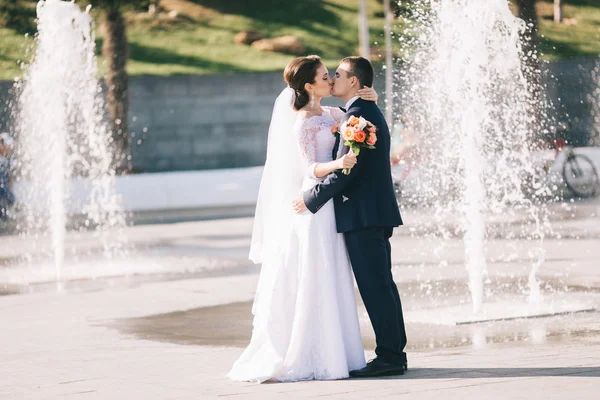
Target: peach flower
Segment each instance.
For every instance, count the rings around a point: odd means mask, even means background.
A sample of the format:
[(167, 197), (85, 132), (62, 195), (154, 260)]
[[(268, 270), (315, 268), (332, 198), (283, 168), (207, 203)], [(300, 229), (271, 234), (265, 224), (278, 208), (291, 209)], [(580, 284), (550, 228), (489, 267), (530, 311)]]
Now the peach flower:
[(359, 123), (356, 125), (361, 129), (359, 130), (363, 130), (366, 127), (368, 122), (363, 118), (361, 116), (359, 119)]
[(353, 126), (358, 125), (359, 121), (360, 122), (359, 118), (355, 117), (356, 116), (352, 116), (348, 119), (347, 123), (349, 126)]
[(354, 140), (354, 135), (353, 128), (352, 128), (348, 126), (344, 128), (343, 132), (343, 136), (345, 140)]
[(333, 125), (331, 129), (331, 133), (335, 135), (337, 132), (339, 128), (338, 124), (334, 124), (336, 125)]
[(367, 145), (372, 146), (373, 146), (376, 144), (377, 140), (376, 134), (372, 132), (369, 135), (367, 140), (366, 141)]

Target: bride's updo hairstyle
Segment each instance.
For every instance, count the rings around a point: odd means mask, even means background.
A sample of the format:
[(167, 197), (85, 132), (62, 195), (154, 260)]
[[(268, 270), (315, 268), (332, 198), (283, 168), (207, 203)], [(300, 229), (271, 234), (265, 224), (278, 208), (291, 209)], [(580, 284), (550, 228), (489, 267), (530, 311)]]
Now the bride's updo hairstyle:
[(322, 64), (320, 57), (316, 55), (308, 55), (310, 56), (296, 58), (287, 65), (284, 71), (284, 80), (295, 92), (294, 110), (299, 110), (309, 102), (310, 98), (309, 94), (305, 88), (305, 84), (308, 83), (314, 84), (316, 80), (316, 76), (317, 70)]

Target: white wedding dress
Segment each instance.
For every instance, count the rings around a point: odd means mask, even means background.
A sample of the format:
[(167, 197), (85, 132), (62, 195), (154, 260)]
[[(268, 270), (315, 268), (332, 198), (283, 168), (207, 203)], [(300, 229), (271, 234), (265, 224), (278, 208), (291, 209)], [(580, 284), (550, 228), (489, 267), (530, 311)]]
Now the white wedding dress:
[[(290, 235), (285, 240), (284, 250), (278, 256), (264, 260), (253, 307), (254, 327), (250, 344), (233, 366), (228, 376), (232, 380), (262, 382), (269, 380), (286, 381), (341, 379), (348, 377), (351, 370), (365, 367), (365, 360), (354, 293), (354, 280), (343, 234), (337, 233), (333, 201), (329, 200), (314, 216), (308, 211), (291, 217)], [(297, 119), (294, 128), (303, 161), (309, 167), (304, 171), (312, 171), (315, 162), (328, 162), (332, 160), (332, 149), (336, 142), (330, 128), (344, 115), (339, 109), (325, 108), (321, 116)], [(307, 172), (302, 184), (302, 191), (314, 186), (319, 180)]]

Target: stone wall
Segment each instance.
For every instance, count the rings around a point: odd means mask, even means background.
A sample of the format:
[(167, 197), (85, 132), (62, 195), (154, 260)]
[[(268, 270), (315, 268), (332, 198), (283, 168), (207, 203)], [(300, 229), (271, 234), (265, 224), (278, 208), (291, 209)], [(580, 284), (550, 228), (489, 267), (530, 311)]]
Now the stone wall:
[(164, 171), (244, 167), (264, 164), (268, 126), (274, 98), (283, 87), (281, 74), (264, 74), (201, 76), (149, 77), (132, 78), (130, 86), (130, 129), (132, 137), (132, 156), (134, 166), (145, 171)]
[(547, 64), (546, 76), (548, 96), (554, 104), (556, 119), (569, 122), (568, 135), (573, 144), (577, 146), (593, 145), (600, 146), (600, 123), (594, 122), (593, 113), (600, 113), (600, 82), (595, 80), (593, 72), (600, 68), (600, 59), (585, 59), (581, 60), (570, 60), (554, 62)]
[[(134, 77), (130, 79), (130, 130), (132, 138), (132, 158), (134, 167), (145, 172), (176, 171), (246, 167), (262, 165), (265, 159), (268, 127), (274, 100), (284, 86), (281, 72), (226, 75), (157, 77)], [(597, 64), (595, 60), (554, 62), (548, 65), (549, 95), (558, 106), (559, 119), (570, 117), (573, 135), (581, 143), (597, 134), (590, 113), (593, 105), (588, 96), (595, 90), (591, 72)], [(0, 129), (11, 129), (6, 107), (12, 82), (0, 82), (0, 100), (4, 106), (0, 110)], [(380, 103), (383, 104), (383, 76), (378, 76), (375, 87), (380, 94)], [(327, 99), (326, 105), (341, 105), (339, 100)]]
[(268, 129), (274, 100), (285, 86), (281, 72), (207, 76), (147, 77), (132, 78), (131, 83), (130, 131), (132, 136), (132, 155), (134, 166), (145, 171), (165, 171), (245, 167), (263, 165), (265, 160)]

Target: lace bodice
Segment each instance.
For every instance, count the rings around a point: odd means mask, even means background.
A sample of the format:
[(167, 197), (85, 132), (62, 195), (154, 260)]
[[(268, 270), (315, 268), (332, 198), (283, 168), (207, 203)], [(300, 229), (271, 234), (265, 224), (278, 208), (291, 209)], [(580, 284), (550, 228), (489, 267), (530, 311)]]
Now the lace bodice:
[(315, 116), (308, 118), (300, 118), (298, 122), (295, 130), (302, 154), (308, 166), (308, 177), (315, 178), (313, 172), (316, 164), (332, 161), (332, 150), (335, 144), (336, 139), (331, 130), (332, 126), (340, 121), (344, 114), (341, 110), (337, 108), (323, 107), (324, 110), (321, 116)]

